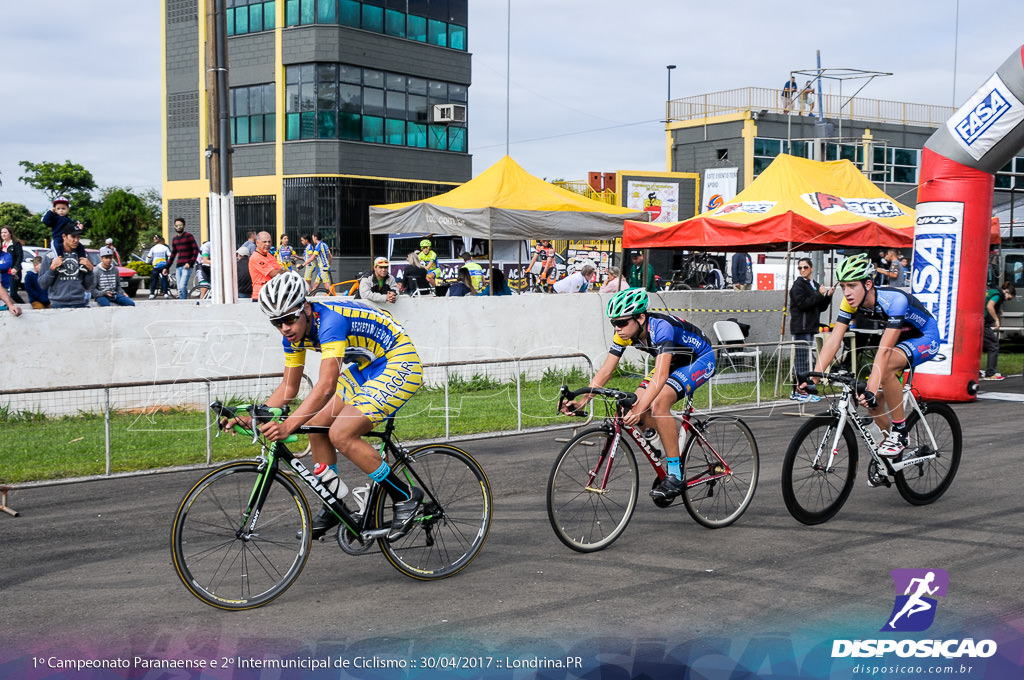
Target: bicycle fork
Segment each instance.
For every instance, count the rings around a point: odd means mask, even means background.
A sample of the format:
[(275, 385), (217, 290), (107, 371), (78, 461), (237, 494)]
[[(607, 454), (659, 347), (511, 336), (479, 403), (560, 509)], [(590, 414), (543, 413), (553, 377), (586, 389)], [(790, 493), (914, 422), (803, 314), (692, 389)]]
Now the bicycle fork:
[[(619, 442), (621, 438), (621, 430), (616, 427), (614, 429), (612, 438), (608, 440), (608, 448), (602, 452), (595, 464), (594, 468), (589, 471), (589, 479), (585, 489), (588, 492), (602, 494), (607, 493), (606, 488), (615, 454)], [(604, 468), (600, 486), (594, 487), (595, 478), (601, 473), (602, 465)]]

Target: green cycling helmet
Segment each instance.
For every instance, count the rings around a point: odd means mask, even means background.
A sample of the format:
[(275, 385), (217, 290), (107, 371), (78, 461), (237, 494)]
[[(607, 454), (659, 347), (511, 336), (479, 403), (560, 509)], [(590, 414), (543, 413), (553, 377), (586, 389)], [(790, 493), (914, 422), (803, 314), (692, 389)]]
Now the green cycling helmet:
[(431, 241), (428, 239), (422, 239), (419, 244), (421, 248), (432, 246), (431, 245)]
[(615, 318), (627, 316), (636, 315), (647, 312), (649, 304), (649, 299), (647, 291), (642, 288), (630, 288), (617, 292), (609, 301), (606, 308), (606, 314), (608, 318)]
[(855, 256), (844, 259), (836, 271), (836, 279), (840, 282), (847, 282), (865, 280), (869, 278), (871, 274), (871, 263), (867, 254), (862, 253)]

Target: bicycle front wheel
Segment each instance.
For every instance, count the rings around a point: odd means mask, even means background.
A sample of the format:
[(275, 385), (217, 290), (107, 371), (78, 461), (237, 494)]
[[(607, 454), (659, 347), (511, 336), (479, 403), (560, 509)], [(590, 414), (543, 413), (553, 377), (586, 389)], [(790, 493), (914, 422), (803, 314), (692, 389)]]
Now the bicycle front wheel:
[[(413, 467), (424, 487), (425, 494), (421, 512), (406, 535), (393, 541), (384, 538), (379, 541), (382, 551), (389, 562), (403, 574), (419, 580), (438, 580), (454, 575), (466, 567), (478, 554), (488, 535), (492, 516), (492, 496), (488, 480), (481, 466), (467, 453), (453, 446), (441, 445), (428, 445), (416, 449), (409, 454), (414, 463)], [(390, 524), (391, 501), (386, 493), (379, 493), (374, 509), (377, 526), (384, 527)], [(397, 475), (413, 484), (418, 483), (402, 463), (393, 468)]]
[[(603, 549), (616, 540), (626, 528), (635, 510), (639, 489), (637, 463), (634, 454), (621, 438), (615, 451), (610, 451), (614, 435), (601, 428), (582, 432), (567, 444), (555, 461), (550, 474), (547, 492), (547, 508), (550, 523), (558, 539), (569, 548), (581, 552), (593, 552)], [(593, 482), (589, 480), (595, 471)], [(604, 481), (606, 471), (609, 477)]]
[(310, 512), (304, 496), (293, 480), (283, 474), (274, 475), (262, 507), (254, 509), (253, 516), (246, 519), (245, 514), (260, 485), (268, 482), (256, 463), (239, 462), (223, 466), (204, 476), (185, 496), (175, 516), (171, 538), (173, 560), (178, 577), (192, 594), (209, 605), (227, 610), (247, 610), (264, 605), (279, 596), (295, 581), (305, 564), (310, 552), (311, 536)]
[(782, 468), (782, 491), (786, 507), (794, 518), (807, 525), (815, 525), (827, 521), (836, 515), (848, 498), (853, 488), (858, 459), (856, 438), (851, 427), (847, 424), (838, 440), (835, 457), (829, 466), (830, 450), (836, 437), (837, 418), (826, 415), (814, 417), (803, 425), (794, 436), (785, 455)]
[[(681, 460), (683, 477), (687, 484), (683, 494), (684, 506), (694, 520), (708, 528), (726, 527), (735, 522), (746, 510), (753, 498), (759, 475), (759, 458), (755, 438), (747, 425), (740, 418), (708, 418), (700, 428), (706, 443), (696, 436), (691, 437)], [(727, 464), (729, 473), (724, 472)]]
[[(908, 451), (916, 451), (916, 455), (923, 456), (934, 453), (936, 457), (902, 469), (895, 476), (896, 487), (902, 497), (913, 505), (925, 505), (934, 502), (947, 490), (957, 471), (962, 453), (962, 434), (960, 422), (951, 407), (942, 403), (930, 403), (921, 406), (925, 410), (923, 422), (919, 413), (915, 410), (907, 417)], [(930, 430), (935, 443), (934, 449), (927, 430)]]

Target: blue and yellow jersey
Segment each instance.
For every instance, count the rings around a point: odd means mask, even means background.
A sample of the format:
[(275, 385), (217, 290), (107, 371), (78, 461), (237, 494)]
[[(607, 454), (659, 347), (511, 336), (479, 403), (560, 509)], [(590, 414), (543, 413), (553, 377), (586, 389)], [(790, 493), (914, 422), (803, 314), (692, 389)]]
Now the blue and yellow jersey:
[(410, 342), (401, 325), (387, 313), (357, 301), (340, 301), (336, 302), (313, 302), (311, 323), (306, 335), (300, 343), (293, 345), (286, 338), (282, 338), (287, 367), (304, 366), (306, 349), (321, 352), (324, 358), (332, 357), (355, 363), (361, 368), (385, 356), (397, 347)]
[(936, 320), (920, 301), (905, 291), (889, 287), (876, 287), (876, 302), (872, 308), (860, 307), (854, 308), (843, 298), (836, 322), (849, 326), (853, 320), (878, 321), (883, 323), (886, 329), (895, 328), (901, 331), (901, 339), (920, 337), (929, 328), (937, 328)]
[(322, 239), (314, 248), (314, 252), (318, 255), (314, 261), (319, 267), (321, 269), (326, 269), (329, 264), (329, 247)]
[(668, 314), (647, 313), (647, 339), (624, 340), (615, 333), (609, 353), (620, 358), (626, 347), (630, 346), (656, 357), (661, 354), (672, 353), (671, 365), (673, 369), (692, 363), (696, 357), (713, 351), (711, 343), (697, 326)]
[(433, 271), (438, 269), (437, 260), (437, 255), (435, 251), (429, 249), (425, 254), (422, 250), (417, 252), (417, 257), (421, 263), (421, 264), (428, 272)]
[(288, 271), (292, 269), (292, 260), (294, 253), (294, 251), (290, 245), (282, 245), (277, 252), (277, 261), (281, 264), (282, 268)]

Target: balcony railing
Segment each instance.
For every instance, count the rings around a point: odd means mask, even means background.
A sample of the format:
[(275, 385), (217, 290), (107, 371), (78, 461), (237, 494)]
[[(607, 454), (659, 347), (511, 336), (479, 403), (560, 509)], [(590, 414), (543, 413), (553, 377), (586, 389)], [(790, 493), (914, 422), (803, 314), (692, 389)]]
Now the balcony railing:
[[(825, 94), (821, 99), (826, 119), (839, 119), (937, 127), (951, 117), (955, 109), (949, 106), (918, 104), (897, 101), (842, 97), (834, 94)], [(674, 99), (667, 103), (669, 121), (692, 120), (750, 111), (759, 112), (784, 113), (782, 91), (777, 89), (750, 87)], [(795, 115), (813, 115), (808, 107), (802, 105), (798, 97), (794, 97), (791, 113)], [(813, 113), (817, 115), (818, 97), (814, 95), (815, 109)]]

